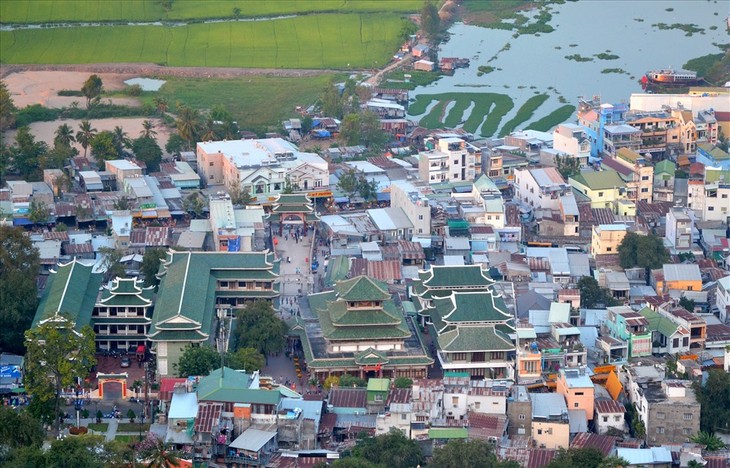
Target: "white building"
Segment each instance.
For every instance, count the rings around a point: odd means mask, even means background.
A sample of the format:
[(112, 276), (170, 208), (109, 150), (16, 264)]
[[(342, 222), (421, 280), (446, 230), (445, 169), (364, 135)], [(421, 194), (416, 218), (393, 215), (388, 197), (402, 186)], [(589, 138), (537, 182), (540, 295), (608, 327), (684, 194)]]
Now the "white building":
[(428, 235), (431, 233), (431, 210), (426, 196), (414, 185), (408, 181), (400, 180), (392, 182), (390, 188), (391, 208), (401, 208), (413, 226), (413, 235), (425, 234)]
[(668, 211), (666, 215), (666, 226), (665, 237), (672, 245), (675, 250), (688, 250), (692, 248), (693, 244), (692, 234), (693, 222), (691, 218), (687, 213), (685, 209), (675, 207)]
[(625, 432), (627, 428), (624, 415), (625, 409), (623, 405), (611, 399), (600, 398), (595, 400), (594, 407), (594, 411), (595, 415), (593, 420), (596, 426), (596, 432), (599, 434), (605, 434), (612, 428)]
[(203, 142), (197, 143), (197, 159), (199, 172), (206, 185), (240, 186), (243, 191), (248, 192), (260, 202), (272, 200), (289, 183), (295, 190), (310, 192), (322, 192), (321, 196), (330, 196), (328, 163), (315, 153), (300, 152), (296, 146), (280, 138)]
[(725, 324), (730, 316), (730, 276), (726, 276), (717, 282), (716, 299), (716, 306), (719, 311), (720, 320)]
[(470, 181), (474, 180), (476, 176), (476, 163), (481, 164), (481, 150), (459, 138), (451, 137), (436, 140), (430, 139), (425, 140), (426, 146), (433, 149), (419, 153), (419, 178), (431, 184), (443, 182)]
[(554, 210), (558, 211), (561, 207), (560, 198), (568, 194), (572, 195), (572, 189), (565, 181), (556, 168), (550, 167), (545, 168), (531, 169), (521, 169), (515, 171), (514, 190), (515, 188), (515, 198), (535, 208)]
[(559, 152), (579, 160), (581, 167), (587, 165), (591, 150), (590, 140), (583, 126), (570, 123), (565, 123), (559, 125), (553, 132), (553, 149)]

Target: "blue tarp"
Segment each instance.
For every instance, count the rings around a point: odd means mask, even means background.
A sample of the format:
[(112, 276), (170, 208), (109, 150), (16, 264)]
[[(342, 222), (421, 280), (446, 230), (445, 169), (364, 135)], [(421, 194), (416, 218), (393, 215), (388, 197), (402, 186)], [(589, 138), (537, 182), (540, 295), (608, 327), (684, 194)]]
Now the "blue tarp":
[(377, 201), (381, 202), (382, 201), (390, 201), (391, 197), (390, 194), (391, 196), (390, 192), (385, 192), (381, 193), (377, 193)]
[(334, 199), (335, 203), (349, 203), (349, 198), (347, 197), (335, 197)]
[(16, 226), (25, 226), (35, 224), (27, 218), (19, 218), (15, 217), (17, 218), (13, 218), (13, 225)]
[(315, 132), (318, 137), (326, 138), (324, 137), (331, 137), (331, 133), (327, 130), (318, 130)]
[(228, 244), (228, 252), (239, 252), (240, 250), (240, 237), (236, 237), (232, 239), (229, 239)]

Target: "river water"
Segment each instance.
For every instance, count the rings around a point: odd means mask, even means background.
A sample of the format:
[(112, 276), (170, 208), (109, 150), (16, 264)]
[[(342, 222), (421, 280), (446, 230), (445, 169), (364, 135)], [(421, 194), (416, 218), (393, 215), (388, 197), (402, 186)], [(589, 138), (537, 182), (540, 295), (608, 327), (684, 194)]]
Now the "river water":
[[(723, 1), (596, 1), (584, 0), (552, 6), (550, 25), (556, 30), (548, 34), (513, 36), (513, 31), (491, 29), (457, 23), (450, 28), (451, 40), (440, 46), (439, 57), (462, 57), (471, 59), (471, 68), (457, 70), (453, 76), (446, 76), (432, 84), (417, 88), (410, 96), (451, 92), (492, 92), (510, 95), (516, 105), (502, 120), (502, 124), (512, 118), (521, 105), (537, 92), (551, 95), (533, 117), (521, 127), (548, 114), (563, 104), (559, 100), (560, 95), (570, 104), (576, 105), (578, 96), (600, 95), (604, 102), (628, 102), (631, 93), (642, 91), (638, 81), (647, 70), (671, 66), (678, 69), (691, 58), (722, 52), (714, 43), (721, 44), (729, 42), (726, 30), (729, 4)], [(678, 29), (661, 30), (652, 24), (694, 24), (705, 31), (688, 37), (685, 31)], [(477, 75), (479, 65), (489, 65), (497, 70), (481, 76)], [(573, 54), (594, 58), (589, 62), (578, 62), (564, 57)], [(601, 60), (593, 56), (601, 53), (609, 53), (620, 57), (614, 60)], [(628, 74), (600, 73), (607, 68), (624, 69)], [(509, 43), (508, 50), (499, 50)], [(422, 116), (431, 111), (429, 106)], [(487, 63), (496, 54), (496, 59)]]

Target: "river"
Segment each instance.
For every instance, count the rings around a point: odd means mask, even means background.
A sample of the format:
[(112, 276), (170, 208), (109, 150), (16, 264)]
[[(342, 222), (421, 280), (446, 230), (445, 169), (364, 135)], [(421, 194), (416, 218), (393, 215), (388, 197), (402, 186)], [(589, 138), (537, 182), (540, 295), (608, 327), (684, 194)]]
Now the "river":
[[(604, 102), (628, 102), (631, 93), (642, 91), (638, 81), (647, 70), (668, 67), (680, 68), (688, 60), (699, 56), (722, 52), (714, 44), (728, 43), (727, 23), (728, 3), (715, 1), (583, 1), (552, 6), (552, 18), (549, 23), (556, 30), (547, 34), (513, 36), (513, 31), (491, 29), (457, 23), (450, 28), (451, 40), (440, 46), (439, 57), (462, 57), (471, 59), (471, 68), (457, 70), (453, 76), (446, 76), (434, 83), (417, 88), (411, 95), (457, 92), (489, 92), (509, 95), (516, 106), (502, 118), (502, 123), (514, 116), (521, 105), (537, 93), (549, 94), (549, 98), (525, 124), (543, 117), (562, 105), (558, 97), (575, 106), (578, 97), (600, 95)], [(674, 24), (693, 24), (704, 30), (688, 36), (682, 29), (658, 29), (657, 23)], [(480, 64), (495, 67), (493, 72), (477, 76)], [(565, 57), (574, 54), (594, 59), (584, 62), (570, 60)], [(616, 59), (604, 61), (594, 56), (601, 53), (616, 55)], [(626, 73), (601, 73), (605, 69), (622, 69)], [(435, 102), (422, 114), (413, 117), (421, 117), (430, 111)], [(468, 118), (468, 108), (462, 119)]]

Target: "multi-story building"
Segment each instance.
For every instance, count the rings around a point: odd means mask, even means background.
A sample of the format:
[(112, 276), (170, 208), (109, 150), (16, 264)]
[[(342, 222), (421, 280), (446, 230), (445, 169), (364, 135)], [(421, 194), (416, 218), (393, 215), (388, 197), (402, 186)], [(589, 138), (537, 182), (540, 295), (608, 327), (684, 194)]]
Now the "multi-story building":
[(617, 125), (607, 125), (604, 127), (603, 144), (602, 152), (606, 155), (615, 155), (619, 149), (624, 148), (634, 151), (639, 151), (642, 143), (641, 135), (642, 131), (626, 124), (619, 124)]
[(556, 168), (550, 167), (545, 168), (516, 170), (514, 184), (515, 198), (535, 208), (555, 210), (560, 210), (560, 197), (571, 193), (571, 189)]
[(627, 115), (627, 119), (626, 124), (640, 130), (641, 132), (641, 139), (640, 154), (650, 154), (652, 160), (657, 160), (667, 155), (667, 150), (670, 145), (678, 146), (679, 140), (679, 132), (677, 123), (677, 119), (667, 112), (650, 112), (649, 113), (639, 112), (633, 112)]
[(91, 323), (96, 334), (96, 344), (98, 349), (109, 350), (121, 350), (126, 351), (139, 349), (138, 347), (147, 345), (147, 334), (151, 321), (154, 291), (154, 287), (144, 287), (143, 281), (136, 278), (115, 278), (109, 285), (103, 288), (100, 296), (92, 312)]
[(556, 391), (565, 397), (567, 403), (567, 407), (571, 410), (583, 410), (588, 421), (593, 420), (594, 414), (594, 410), (595, 390), (594, 385), (590, 378), (586, 373), (586, 367), (581, 367), (572, 369), (561, 369), (556, 384)]
[(715, 168), (719, 168), (726, 171), (730, 170), (730, 154), (713, 144), (709, 143), (705, 143), (697, 145), (696, 161), (708, 166)]
[(609, 430), (613, 429), (626, 432), (625, 411), (625, 407), (620, 403), (611, 399), (603, 398), (595, 399), (594, 408), (594, 420), (597, 434), (606, 434)]
[(602, 171), (584, 172), (573, 176), (569, 178), (569, 184), (578, 191), (591, 199), (591, 208), (608, 208), (614, 210), (614, 206), (617, 201), (624, 199), (624, 194), (626, 190), (626, 183), (615, 170), (603, 170)]
[(534, 444), (539, 448), (557, 449), (569, 447), (570, 435), (569, 413), (565, 400), (562, 394), (556, 393), (531, 393), (532, 407), (531, 433)]
[(660, 314), (646, 307), (638, 312), (647, 319), (648, 323), (647, 328), (652, 334), (652, 351), (654, 354), (667, 353), (671, 355), (682, 354), (690, 351), (690, 331), (678, 324), (668, 316)]
[(612, 255), (618, 253), (618, 247), (628, 232), (628, 227), (624, 224), (603, 224), (594, 226), (592, 230), (591, 253), (594, 257), (598, 255)]
[(212, 142), (201, 142), (197, 144), (197, 160), (199, 172), (206, 186), (238, 187), (259, 202), (267, 202), (289, 186), (298, 191), (314, 193), (318, 196), (330, 196), (328, 163), (316, 154), (299, 151), (295, 145), (280, 138), (220, 141)]
[(418, 187), (408, 181), (398, 180), (391, 183), (390, 193), (391, 199), (390, 203), (391, 208), (400, 208), (411, 222), (414, 235), (431, 235), (431, 209), (427, 198)]
[(587, 166), (591, 151), (591, 144), (587, 133), (585, 127), (570, 123), (564, 123), (557, 126), (553, 133), (553, 149), (579, 161), (581, 167)]
[(595, 96), (591, 99), (580, 99), (577, 113), (578, 117), (578, 123), (585, 128), (591, 143), (591, 157), (599, 157), (603, 151), (604, 145), (604, 129), (608, 126), (618, 124), (624, 122), (628, 107), (625, 103), (616, 104), (602, 103), (599, 96)]
[[(704, 349), (707, 336), (707, 322), (702, 318), (688, 311), (682, 307), (666, 305), (657, 309), (658, 313), (668, 318), (681, 327), (689, 331), (689, 346), (691, 350)], [(684, 339), (682, 344), (684, 347)]]
[(697, 264), (664, 264), (660, 273), (655, 274), (656, 288), (657, 292), (664, 295), (670, 291), (702, 291), (702, 282), (701, 273)]
[(142, 168), (133, 162), (126, 159), (121, 159), (117, 160), (108, 160), (104, 162), (105, 170), (115, 176), (119, 186), (123, 186), (126, 178), (133, 177), (141, 177), (143, 174)]
[(654, 176), (653, 201), (657, 201), (674, 202), (674, 184), (676, 168), (676, 164), (669, 160), (664, 160), (657, 163), (654, 167)]
[(672, 109), (672, 115), (677, 121), (679, 133), (679, 138), (680, 150), (682, 154), (690, 154), (695, 152), (697, 147), (697, 130), (695, 122), (693, 118), (692, 111), (679, 106), (678, 108)]
[(652, 354), (652, 333), (647, 329), (648, 323), (646, 318), (626, 306), (617, 306), (613, 307), (608, 307), (608, 314), (604, 326), (608, 333), (613, 337), (628, 343), (628, 357), (635, 357), (648, 356)]
[(532, 417), (532, 406), (531, 395), (528, 391), (526, 386), (515, 385), (511, 389), (511, 397), (508, 401), (507, 408), (507, 416), (509, 421), (508, 432), (510, 436), (521, 435), (519, 436), (531, 435), (532, 431), (531, 425)]
[(719, 129), (718, 122), (713, 109), (708, 109), (697, 112), (694, 118), (695, 125), (697, 136), (697, 141), (698, 147), (707, 144), (713, 145), (717, 143), (719, 135)]
[(672, 246), (674, 251), (685, 251), (690, 250), (693, 246), (693, 235), (692, 237), (693, 222), (692, 218), (688, 215), (685, 209), (674, 207), (667, 212), (666, 219), (666, 226), (665, 237)]
[(441, 138), (437, 140), (427, 139), (425, 145), (429, 150), (419, 153), (419, 178), (431, 184), (443, 182), (471, 181), (475, 179), (477, 174), (477, 162), (481, 163), (481, 149), (459, 138)]
[(627, 148), (620, 148), (614, 156), (607, 156), (602, 160), (602, 164), (616, 171), (626, 181), (626, 198), (634, 202), (642, 201), (651, 202), (653, 194), (653, 183), (654, 169), (643, 156)]
[(271, 252), (182, 252), (170, 251), (163, 261), (157, 298), (147, 339), (152, 342), (152, 351), (157, 355), (157, 373), (162, 376), (172, 375), (185, 346), (191, 343), (213, 343), (218, 324), (235, 315), (235, 311), (255, 301), (263, 300), (271, 302), (276, 311), (279, 307), (279, 262)]
[(399, 377), (424, 378), (427, 374), (427, 367), (435, 362), (428, 356), (414, 321), (411, 317), (406, 317), (404, 311), (393, 300), (386, 284), (366, 276), (358, 276), (348, 280), (337, 282), (333, 290), (310, 295), (309, 302), (313, 315), (318, 319), (292, 329), (300, 336), (308, 367), (322, 381), (328, 376), (348, 373), (362, 377)]
[(720, 320), (725, 323), (730, 315), (730, 276), (726, 276), (717, 282), (717, 288), (715, 297), (716, 303), (716, 307), (719, 311)]
[[(211, 197), (209, 202), (210, 222), (215, 247), (217, 251), (242, 252), (254, 251), (256, 244), (263, 245), (264, 229), (264, 209), (250, 206), (245, 209), (235, 208), (228, 194), (219, 194)], [(255, 242), (258, 237), (259, 243)]]

